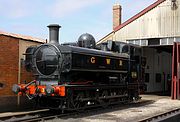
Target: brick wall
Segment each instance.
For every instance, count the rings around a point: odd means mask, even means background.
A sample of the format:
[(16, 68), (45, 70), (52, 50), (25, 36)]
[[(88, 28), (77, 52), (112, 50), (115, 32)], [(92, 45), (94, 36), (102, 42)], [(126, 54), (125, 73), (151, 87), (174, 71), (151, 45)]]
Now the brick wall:
[[(41, 44), (41, 43), (29, 41), (11, 37), (0, 35), (0, 83), (4, 84), (4, 86), (2, 89), (0, 86), (0, 96), (5, 96), (14, 95), (14, 93), (12, 93), (12, 85), (18, 83), (18, 78), (19, 64), (19, 60), (22, 59), (24, 60), (25, 58), (24, 54), (28, 46), (37, 45)], [(22, 61), (20, 72), (20, 83), (21, 83), (25, 80), (28, 82), (32, 81), (34, 79), (33, 75), (25, 70), (25, 68)]]
[[(23, 55), (25, 52), (26, 48), (32, 45), (37, 45), (41, 44), (41, 43), (30, 41), (19, 39), (17, 38), (0, 35), (0, 112), (5, 111), (9, 111), (18, 109), (31, 108), (33, 104), (33, 102), (28, 100), (24, 95), (24, 97), (20, 97), (20, 105), (17, 105), (17, 97), (12, 91), (12, 85), (14, 84), (18, 84), (18, 80), (19, 64), (19, 60), (21, 59), (25, 59), (25, 56)], [(22, 61), (21, 65), (20, 74), (20, 83), (23, 83), (24, 79), (25, 80), (28, 82), (33, 80), (34, 79), (33, 75), (25, 70), (25, 68)], [(5, 84), (4, 85), (1, 89), (1, 84)]]
[(0, 35), (0, 83), (4, 84), (4, 87), (0, 88), (0, 96), (13, 95), (11, 88), (14, 83), (17, 83), (18, 77), (18, 67), (19, 49), (19, 43), (18, 39), (10, 37)]

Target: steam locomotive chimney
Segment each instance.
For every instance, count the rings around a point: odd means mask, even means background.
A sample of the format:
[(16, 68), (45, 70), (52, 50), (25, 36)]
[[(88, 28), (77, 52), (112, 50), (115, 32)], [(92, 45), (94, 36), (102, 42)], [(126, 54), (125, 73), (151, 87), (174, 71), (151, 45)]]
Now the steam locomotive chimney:
[(47, 26), (49, 29), (49, 43), (59, 43), (59, 28), (60, 28), (62, 27), (57, 24), (51, 24)]

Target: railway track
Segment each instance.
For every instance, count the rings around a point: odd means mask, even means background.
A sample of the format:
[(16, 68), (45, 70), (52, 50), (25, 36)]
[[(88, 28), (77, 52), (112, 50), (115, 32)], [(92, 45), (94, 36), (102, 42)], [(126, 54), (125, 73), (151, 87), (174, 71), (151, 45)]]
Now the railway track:
[(2, 121), (3, 122), (33, 122), (49, 120), (60, 118), (77, 117), (88, 116), (94, 114), (98, 114), (113, 111), (118, 109), (122, 109), (133, 106), (139, 106), (149, 104), (153, 102), (154, 101), (138, 101), (140, 102), (135, 102), (128, 104), (123, 105), (121, 104), (114, 105), (110, 105), (106, 108), (100, 107), (94, 107), (90, 109), (87, 109), (85, 113), (84, 111), (76, 112), (77, 111), (65, 113), (63, 114), (58, 111), (51, 111), (48, 109), (41, 110), (35, 111), (24, 112), (12, 115), (5, 116), (1, 117), (0, 115), (0, 122)]
[(0, 115), (0, 122), (8, 121), (7, 122), (13, 121), (17, 121), (25, 119), (31, 119), (39, 117), (41, 113), (46, 113), (50, 110), (48, 109), (40, 109), (42, 110), (38, 110), (28, 111), (23, 112), (9, 113), (11, 112), (5, 113)]
[(148, 117), (137, 122), (175, 122), (173, 121), (178, 122), (180, 121), (180, 108), (176, 109), (166, 112), (162, 113), (161, 113), (151, 117)]
[(23, 118), (21, 118), (17, 119), (19, 118), (9, 120), (5, 120), (5, 122), (13, 121), (14, 122), (37, 122), (41, 121), (50, 120), (62, 117), (70, 116), (71, 115), (75, 115), (75, 113), (69, 114), (71, 113), (69, 113), (65, 114), (53, 115), (52, 114), (47, 116), (38, 116)]
[(4, 116), (2, 118), (0, 115), (0, 122), (36, 122), (41, 121), (54, 119), (58, 118), (72, 116), (80, 114), (77, 112), (70, 112), (63, 114), (58, 111), (53, 111), (46, 109), (48, 110), (29, 111), (27, 112), (21, 112), (17, 114)]

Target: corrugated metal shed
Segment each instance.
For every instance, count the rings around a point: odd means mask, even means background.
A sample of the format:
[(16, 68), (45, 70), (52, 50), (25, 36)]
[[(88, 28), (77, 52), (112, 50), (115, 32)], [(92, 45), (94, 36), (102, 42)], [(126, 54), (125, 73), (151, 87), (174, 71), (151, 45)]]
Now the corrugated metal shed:
[(123, 41), (140, 39), (159, 38), (176, 37), (180, 37), (180, 9), (179, 4), (180, 6), (180, 0), (176, 0), (176, 4), (177, 6), (174, 10), (172, 7), (172, 0), (158, 0), (158, 1), (154, 3), (148, 7), (119, 26), (112, 32), (110, 32), (114, 34), (110, 34), (113, 36), (106, 36), (97, 43), (99, 43), (105, 41), (109, 39), (112, 39), (116, 41)]

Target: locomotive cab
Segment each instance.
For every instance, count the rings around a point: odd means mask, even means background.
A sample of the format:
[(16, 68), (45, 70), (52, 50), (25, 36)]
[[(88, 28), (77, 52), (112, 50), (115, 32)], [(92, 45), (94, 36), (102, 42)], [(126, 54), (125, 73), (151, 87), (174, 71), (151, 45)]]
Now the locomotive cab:
[(111, 51), (115, 53), (118, 53), (122, 55), (127, 55), (129, 56), (128, 63), (127, 68), (128, 66), (128, 75), (126, 81), (127, 82), (131, 83), (132, 82), (136, 81), (137, 82), (142, 82), (142, 83), (144, 82), (144, 78), (143, 73), (144, 75), (144, 69), (146, 64), (146, 60), (143, 56), (142, 58), (142, 48), (140, 46), (132, 44), (128, 44), (124, 42), (121, 42), (108, 40), (108, 41), (98, 45), (98, 47), (99, 47), (103, 50), (107, 51)]

